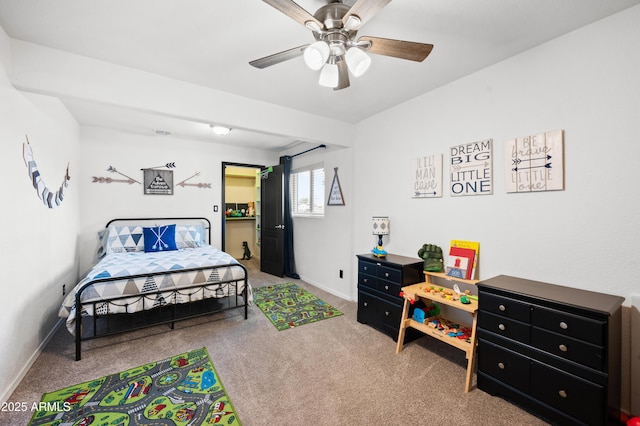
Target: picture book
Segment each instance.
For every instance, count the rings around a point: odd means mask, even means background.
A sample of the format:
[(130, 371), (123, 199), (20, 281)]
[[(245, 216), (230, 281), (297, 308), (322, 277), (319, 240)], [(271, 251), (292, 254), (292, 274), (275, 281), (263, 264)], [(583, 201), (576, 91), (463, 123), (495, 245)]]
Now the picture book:
[(447, 263), (446, 268), (446, 275), (451, 276), (456, 278), (467, 279), (469, 260), (467, 257), (459, 256), (450, 256)]
[(479, 242), (468, 241), (464, 240), (451, 240), (449, 256), (458, 256), (467, 257), (469, 260), (469, 266), (467, 272), (467, 279), (471, 280), (476, 279), (479, 254)]

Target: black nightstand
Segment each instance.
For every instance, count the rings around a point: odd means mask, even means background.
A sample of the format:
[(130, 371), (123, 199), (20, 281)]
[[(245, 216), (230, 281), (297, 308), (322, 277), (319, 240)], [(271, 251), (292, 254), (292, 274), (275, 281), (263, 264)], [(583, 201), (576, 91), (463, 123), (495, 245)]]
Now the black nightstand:
[[(365, 323), (387, 334), (397, 341), (402, 314), (403, 300), (399, 295), (402, 287), (424, 281), (423, 267), (424, 263), (418, 258), (412, 258), (398, 255), (388, 254), (383, 258), (376, 257), (371, 254), (357, 255), (358, 261), (358, 307), (357, 318), (358, 322)], [(413, 336), (408, 336), (407, 340), (423, 335), (416, 330)]]

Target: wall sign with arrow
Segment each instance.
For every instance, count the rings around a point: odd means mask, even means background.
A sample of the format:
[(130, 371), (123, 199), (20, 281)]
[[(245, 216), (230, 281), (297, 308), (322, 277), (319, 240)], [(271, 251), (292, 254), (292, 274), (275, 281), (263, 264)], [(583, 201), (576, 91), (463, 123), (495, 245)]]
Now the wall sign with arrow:
[(559, 190), (564, 190), (564, 162), (563, 147), (564, 143), (563, 130), (557, 130), (510, 140), (505, 143), (505, 187), (507, 192), (533, 192)]
[(452, 196), (477, 195), (485, 195), (492, 194), (493, 190), (492, 183), (492, 139), (485, 140), (456, 146), (450, 148), (450, 190)]
[(178, 183), (174, 187), (173, 180), (173, 168), (176, 168), (176, 162), (170, 162), (163, 165), (142, 169), (144, 184), (141, 182), (121, 172), (111, 165), (108, 167), (107, 171), (121, 176), (122, 178), (101, 177), (93, 176), (92, 183), (126, 183), (130, 185), (135, 183), (143, 185), (144, 193), (148, 195), (173, 195), (174, 188), (179, 186), (182, 187), (191, 186), (201, 188), (211, 188), (211, 183), (188, 183), (186, 182), (201, 174), (198, 172)]
[(442, 197), (442, 165), (443, 158), (442, 154), (432, 154), (414, 158), (412, 166), (412, 182), (411, 193), (413, 198), (429, 198)]

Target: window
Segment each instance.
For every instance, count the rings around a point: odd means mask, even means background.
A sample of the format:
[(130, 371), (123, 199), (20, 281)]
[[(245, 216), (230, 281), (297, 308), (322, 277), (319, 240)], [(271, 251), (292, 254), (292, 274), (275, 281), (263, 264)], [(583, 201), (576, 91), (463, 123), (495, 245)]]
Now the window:
[(292, 215), (297, 216), (324, 216), (325, 181), (324, 176), (324, 168), (322, 164), (317, 164), (291, 171), (290, 182), (291, 205)]

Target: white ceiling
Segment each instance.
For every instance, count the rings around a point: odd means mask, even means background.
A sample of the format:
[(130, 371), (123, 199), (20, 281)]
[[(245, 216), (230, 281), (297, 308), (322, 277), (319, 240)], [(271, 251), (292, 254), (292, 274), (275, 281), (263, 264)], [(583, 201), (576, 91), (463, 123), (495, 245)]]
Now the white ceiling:
[[(393, 0), (361, 28), (358, 34), (430, 43), (435, 46), (431, 55), (421, 63), (374, 55), (372, 65), (364, 76), (351, 79), (351, 87), (336, 92), (318, 85), (318, 72), (307, 69), (301, 57), (264, 69), (257, 69), (249, 65), (249, 61), (315, 41), (309, 30), (260, 0), (0, 0), (0, 24), (10, 37), (154, 73), (250, 98), (348, 122), (355, 123), (367, 117), (583, 26), (640, 3), (634, 0)], [(133, 131), (147, 132), (167, 122), (194, 138), (198, 139), (202, 129), (180, 118), (156, 117), (145, 112), (125, 113), (112, 107), (76, 103), (66, 103), (80, 123)], [(264, 147), (265, 138), (275, 147), (281, 148), (295, 141), (270, 135), (260, 135), (260, 146)], [(313, 14), (327, 0), (297, 0), (298, 4)], [(251, 147), (250, 131), (242, 139)], [(344, 0), (349, 6), (355, 0)]]

